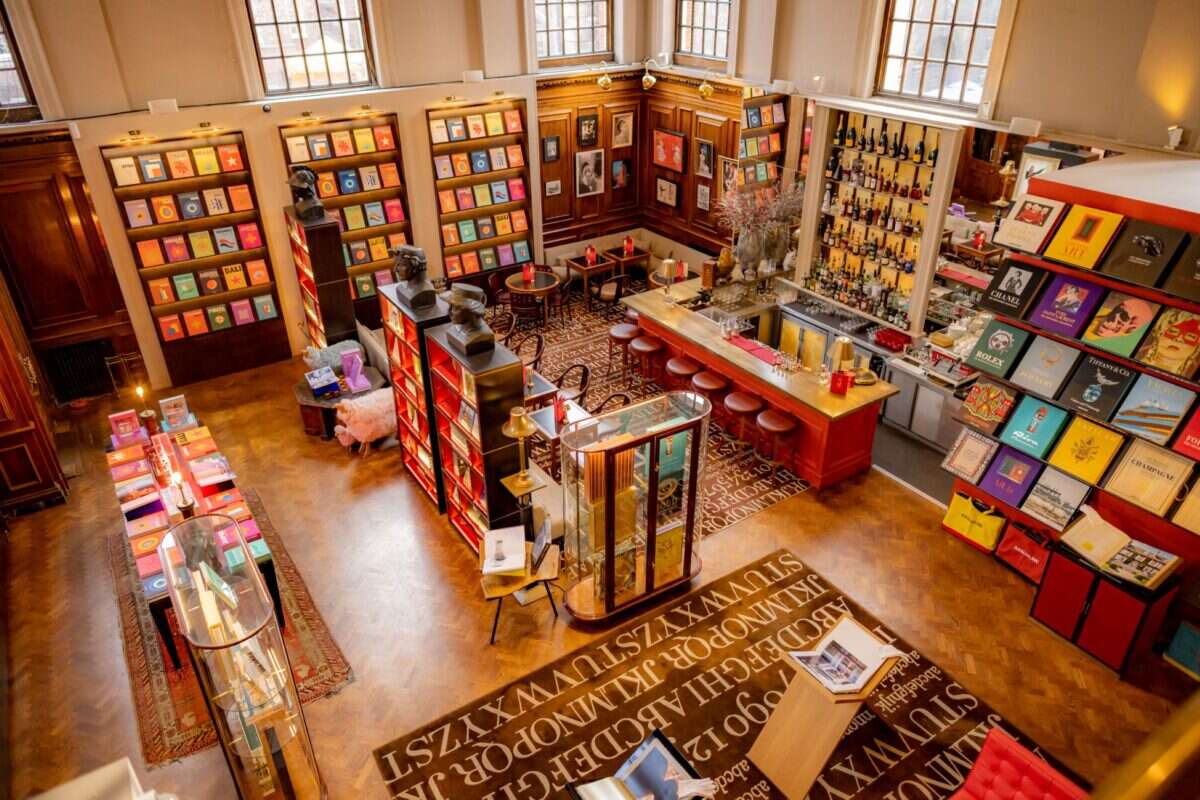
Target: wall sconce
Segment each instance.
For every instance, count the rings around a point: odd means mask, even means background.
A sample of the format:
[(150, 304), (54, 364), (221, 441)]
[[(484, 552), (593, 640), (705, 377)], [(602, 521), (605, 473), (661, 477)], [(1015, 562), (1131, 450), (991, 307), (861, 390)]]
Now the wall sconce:
[(601, 75), (597, 80), (597, 84), (601, 90), (606, 91), (611, 89), (613, 82), (611, 76), (607, 73), (606, 69), (608, 65), (606, 60), (601, 60), (599, 67), (588, 64), (587, 68), (589, 72), (599, 68), (601, 71)]
[(707, 68), (702, 76), (701, 82), (697, 88), (699, 94), (703, 99), (707, 100), (711, 98), (715, 92), (715, 87), (706, 79), (710, 71)]
[(1168, 141), (1167, 148), (1173, 150), (1177, 149), (1181, 145), (1183, 136), (1185, 131), (1181, 126), (1176, 124), (1168, 127), (1167, 132)]
[[(651, 90), (657, 82), (657, 77), (649, 73), (649, 66), (654, 65), (656, 69), (661, 69), (665, 63), (667, 55), (666, 52), (661, 52), (655, 57), (646, 59), (643, 63), (644, 71), (641, 81), (644, 90)], [(664, 64), (659, 64), (661, 59)]]

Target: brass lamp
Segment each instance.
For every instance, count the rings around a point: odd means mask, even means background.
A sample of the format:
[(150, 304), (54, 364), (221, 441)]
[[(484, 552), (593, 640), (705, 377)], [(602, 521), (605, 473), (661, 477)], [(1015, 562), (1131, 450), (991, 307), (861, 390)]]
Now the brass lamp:
[(529, 474), (525, 450), (525, 440), (537, 431), (535, 424), (529, 417), (526, 409), (523, 405), (511, 408), (509, 420), (502, 426), (502, 432), (505, 436), (518, 440), (518, 459), (520, 467), (520, 471), (505, 482), (514, 495), (520, 495), (531, 491), (539, 486), (539, 482)]

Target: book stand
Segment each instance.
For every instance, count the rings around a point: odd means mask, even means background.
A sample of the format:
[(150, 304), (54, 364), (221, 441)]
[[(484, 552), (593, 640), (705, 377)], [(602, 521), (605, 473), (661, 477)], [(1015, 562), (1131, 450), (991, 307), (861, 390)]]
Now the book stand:
[[(887, 659), (863, 689), (856, 693), (834, 694), (790, 657), (783, 657), (783, 661), (793, 667), (795, 674), (782, 698), (749, 751), (749, 758), (786, 797), (801, 800), (806, 796), (863, 703), (885, 678), (900, 659), (896, 657)], [(820, 650), (825, 638), (811, 648)]]

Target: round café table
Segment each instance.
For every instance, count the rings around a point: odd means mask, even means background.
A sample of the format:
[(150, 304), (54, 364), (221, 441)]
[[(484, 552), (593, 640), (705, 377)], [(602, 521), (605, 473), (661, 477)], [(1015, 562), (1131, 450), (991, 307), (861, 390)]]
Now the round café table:
[(534, 270), (532, 281), (526, 281), (521, 271), (515, 272), (507, 277), (505, 284), (511, 293), (532, 295), (542, 299), (544, 323), (548, 325), (549, 317), (549, 303), (545, 300), (546, 296), (556, 289), (560, 283), (559, 277), (553, 273), (539, 270)]

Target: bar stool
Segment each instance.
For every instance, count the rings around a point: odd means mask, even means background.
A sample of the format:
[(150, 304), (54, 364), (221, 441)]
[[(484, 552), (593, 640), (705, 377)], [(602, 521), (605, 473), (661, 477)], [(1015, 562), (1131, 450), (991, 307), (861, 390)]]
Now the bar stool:
[(627, 382), (627, 370), (629, 358), (629, 347), (631, 342), (640, 336), (640, 329), (635, 325), (627, 323), (621, 323), (612, 326), (609, 331), (608, 348), (608, 368), (605, 377), (611, 376), (614, 347), (620, 347), (622, 354), (622, 383)]
[(634, 339), (629, 346), (629, 350), (632, 356), (636, 357), (640, 365), (643, 381), (653, 380), (654, 357), (663, 352), (664, 348), (663, 343), (658, 339), (650, 336), (642, 335)]
[(764, 403), (759, 398), (741, 391), (733, 391), (725, 396), (723, 406), (732, 419), (736, 419), (738, 427), (738, 440), (747, 444), (747, 452), (738, 458), (738, 460), (753, 451), (753, 444), (745, 440), (745, 427), (747, 420), (756, 416), (764, 407)]
[(689, 384), (694, 375), (700, 372), (701, 368), (699, 364), (684, 356), (672, 357), (667, 361), (665, 366), (666, 372), (674, 381), (676, 385), (681, 387)]
[(712, 406), (712, 412), (715, 418), (719, 407), (716, 399), (728, 389), (728, 383), (724, 377), (714, 372), (706, 370), (698, 373), (692, 377), (691, 386), (694, 391), (708, 399)]
[(773, 466), (773, 474), (777, 475), (779, 467), (782, 463), (779, 457), (779, 449), (781, 441), (796, 430), (798, 423), (794, 417), (771, 408), (767, 408), (758, 414), (756, 418), (756, 425), (761, 439), (771, 439), (771, 457), (769, 461)]
[(635, 309), (627, 308), (625, 312), (625, 322), (632, 324), (638, 324), (640, 320), (640, 314)]

